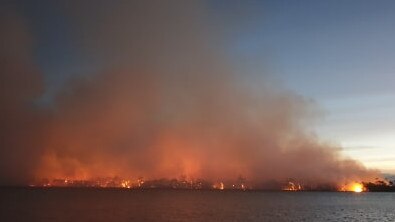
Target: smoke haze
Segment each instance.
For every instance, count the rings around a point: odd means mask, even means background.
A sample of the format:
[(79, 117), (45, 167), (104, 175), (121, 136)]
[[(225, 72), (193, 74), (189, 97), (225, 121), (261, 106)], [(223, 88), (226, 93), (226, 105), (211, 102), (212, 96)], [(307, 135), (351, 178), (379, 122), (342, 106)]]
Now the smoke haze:
[(43, 90), (42, 77), (37, 66), (31, 61), (32, 47), (32, 39), (26, 26), (26, 21), (11, 10), (7, 10), (3, 7), (0, 11), (0, 40), (1, 44), (0, 53), (0, 105), (1, 109), (0, 122), (0, 184), (25, 184), (32, 175), (32, 171), (37, 165), (43, 150), (43, 140), (44, 126), (46, 125), (45, 114), (34, 107), (32, 102), (35, 98), (39, 97)]
[(162, 1), (116, 1), (112, 3), (100, 0), (93, 6), (90, 1), (70, 1), (61, 4), (73, 27), (73, 41), (83, 55), (95, 61), (95, 72), (87, 73), (72, 79), (61, 89), (49, 107), (36, 106), (34, 102), (44, 91), (43, 76), (34, 63), (32, 52), (33, 42), (25, 22), (9, 9), (1, 19), (1, 43), (10, 43), (1, 45), (1, 117), (0, 184), (26, 184), (34, 179), (47, 178), (61, 178), (82, 179), (117, 176), (127, 178), (176, 178), (183, 175), (189, 178), (201, 178), (213, 181), (223, 181), (235, 179), (241, 176), (255, 184), (271, 181), (283, 181), (291, 178), (307, 184), (339, 184), (351, 181), (374, 178), (378, 172), (366, 169), (361, 163), (340, 156), (339, 148), (322, 143), (307, 130), (305, 125), (314, 114), (314, 104), (303, 98), (283, 88), (267, 74), (263, 74), (263, 80), (246, 75), (227, 58), (224, 43), (220, 41), (229, 33), (221, 20), (216, 21), (204, 4), (188, 1), (182, 1), (169, 3)]

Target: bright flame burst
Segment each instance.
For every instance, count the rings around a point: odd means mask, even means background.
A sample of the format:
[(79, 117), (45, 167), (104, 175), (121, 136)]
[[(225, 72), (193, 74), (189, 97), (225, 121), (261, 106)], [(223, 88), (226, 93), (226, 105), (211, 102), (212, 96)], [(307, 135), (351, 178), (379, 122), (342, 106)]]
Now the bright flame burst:
[(351, 191), (359, 193), (363, 191), (363, 185), (360, 183), (354, 183), (352, 186)]
[(344, 186), (339, 190), (342, 191), (354, 192), (358, 193), (362, 192), (366, 189), (364, 189), (364, 185), (362, 183), (354, 182), (354, 183), (347, 185)]

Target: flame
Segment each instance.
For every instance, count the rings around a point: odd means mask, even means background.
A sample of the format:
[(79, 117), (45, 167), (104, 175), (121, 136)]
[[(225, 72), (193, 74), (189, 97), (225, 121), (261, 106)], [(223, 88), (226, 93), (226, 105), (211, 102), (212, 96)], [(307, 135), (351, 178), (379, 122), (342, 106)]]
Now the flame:
[(224, 190), (225, 188), (225, 186), (223, 182), (218, 182), (220, 183), (216, 183), (212, 186), (214, 190), (215, 189)]
[(127, 180), (122, 180), (121, 185), (122, 188), (131, 188), (131, 181)]
[(359, 193), (365, 191), (365, 188), (363, 184), (358, 182), (356, 182), (349, 184), (345, 185), (342, 187), (341, 187), (340, 191), (350, 192), (354, 192)]
[(361, 183), (354, 183), (352, 187), (352, 191), (355, 192), (360, 193), (358, 192), (362, 192), (364, 187), (363, 186)]
[(288, 183), (285, 187), (284, 186), (282, 190), (285, 191), (300, 191), (302, 190), (302, 186), (300, 184), (292, 182), (288, 182)]
[[(222, 181), (214, 182), (201, 179), (188, 179), (183, 176), (179, 179), (174, 178), (172, 179), (151, 179), (145, 180), (141, 177), (133, 179), (131, 178), (125, 179), (118, 177), (102, 177), (87, 179), (74, 179), (70, 178), (56, 179), (42, 179), (29, 184), (30, 187), (41, 187), (45, 188), (56, 187), (82, 187), (105, 188), (136, 189), (150, 189), (155, 188), (178, 189), (203, 189), (226, 190), (242, 190), (242, 191), (254, 189), (249, 183), (246, 184), (243, 179), (239, 179), (233, 183), (229, 183), (232, 181)], [(324, 188), (310, 187), (295, 181), (289, 181), (283, 184), (282, 191), (304, 191), (325, 190), (325, 186)], [(363, 182), (350, 182), (352, 183), (347, 183), (337, 189), (337, 191), (358, 193), (368, 191), (368, 189)], [(334, 187), (326, 190), (335, 191)]]

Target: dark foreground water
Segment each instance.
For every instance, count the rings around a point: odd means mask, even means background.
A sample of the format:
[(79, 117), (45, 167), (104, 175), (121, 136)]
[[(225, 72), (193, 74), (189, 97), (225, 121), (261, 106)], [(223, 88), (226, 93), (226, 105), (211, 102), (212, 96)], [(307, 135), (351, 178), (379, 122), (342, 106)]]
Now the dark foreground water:
[(109, 190), (87, 189), (44, 189), (0, 188), (0, 221), (119, 221), (244, 221), (357, 221), (395, 221), (395, 193), (344, 193), (322, 192), (254, 192), (212, 191), (160, 190)]

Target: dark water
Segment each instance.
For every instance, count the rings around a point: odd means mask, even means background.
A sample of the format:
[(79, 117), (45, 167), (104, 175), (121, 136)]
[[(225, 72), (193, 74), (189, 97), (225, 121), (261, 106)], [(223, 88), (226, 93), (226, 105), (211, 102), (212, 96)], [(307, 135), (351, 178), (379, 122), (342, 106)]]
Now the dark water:
[(202, 191), (162, 190), (147, 190), (143, 191), (129, 190), (66, 189), (32, 189), (0, 188), (0, 221), (114, 221), (395, 221), (395, 193), (344, 193), (322, 192), (266, 192)]

